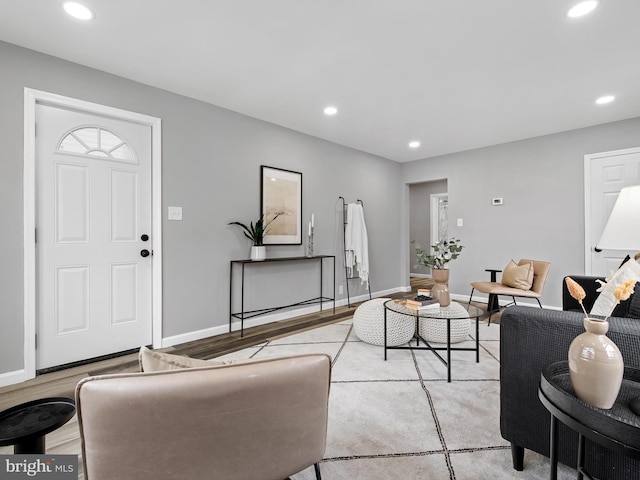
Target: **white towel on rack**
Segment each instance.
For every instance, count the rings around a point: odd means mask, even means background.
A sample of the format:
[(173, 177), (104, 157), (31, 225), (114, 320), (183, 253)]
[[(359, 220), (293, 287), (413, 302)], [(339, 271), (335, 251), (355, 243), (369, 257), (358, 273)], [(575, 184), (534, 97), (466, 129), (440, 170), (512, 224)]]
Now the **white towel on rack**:
[(362, 206), (359, 202), (354, 204), (347, 204), (347, 220), (345, 228), (345, 262), (350, 276), (353, 276), (353, 269), (356, 268), (361, 279), (361, 284), (368, 285), (369, 269), (368, 246), (368, 239), (363, 210)]

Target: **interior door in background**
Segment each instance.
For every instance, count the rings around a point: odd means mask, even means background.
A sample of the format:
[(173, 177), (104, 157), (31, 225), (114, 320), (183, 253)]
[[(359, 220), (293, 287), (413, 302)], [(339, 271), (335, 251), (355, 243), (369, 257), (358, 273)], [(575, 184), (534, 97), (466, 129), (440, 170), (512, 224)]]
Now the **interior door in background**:
[(445, 194), (430, 194), (430, 201), (431, 245), (435, 244), (441, 241), (447, 240), (448, 236), (448, 194), (444, 193)]
[(37, 344), (36, 369), (42, 369), (123, 351), (150, 344), (152, 340), (151, 184), (151, 127), (145, 125), (57, 107), (38, 104), (36, 110), (36, 199)]
[[(437, 244), (441, 241), (447, 240), (448, 236), (448, 193), (430, 194), (430, 227), (431, 245)], [(434, 249), (430, 248), (432, 254), (434, 253)]]
[(585, 170), (587, 177), (585, 184), (586, 197), (585, 202), (585, 251), (585, 274), (590, 275), (605, 276), (617, 270), (620, 264), (626, 255), (634, 255), (638, 251), (605, 250), (596, 251), (597, 244), (621, 189), (627, 186), (640, 184), (640, 148), (629, 149), (595, 154), (585, 156)]

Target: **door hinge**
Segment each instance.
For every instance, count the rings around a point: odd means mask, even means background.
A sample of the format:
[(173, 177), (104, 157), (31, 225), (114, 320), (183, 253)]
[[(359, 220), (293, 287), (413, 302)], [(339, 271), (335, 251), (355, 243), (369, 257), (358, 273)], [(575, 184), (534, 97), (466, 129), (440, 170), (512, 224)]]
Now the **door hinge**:
[(35, 337), (35, 348), (37, 351), (38, 345), (38, 335), (36, 332)]
[(34, 231), (34, 243), (37, 243), (37, 228), (35, 228)]

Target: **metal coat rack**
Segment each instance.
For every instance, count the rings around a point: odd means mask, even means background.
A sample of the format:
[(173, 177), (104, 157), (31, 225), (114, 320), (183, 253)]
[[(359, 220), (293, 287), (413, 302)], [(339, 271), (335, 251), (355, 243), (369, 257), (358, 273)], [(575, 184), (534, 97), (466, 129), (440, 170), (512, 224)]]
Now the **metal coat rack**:
[[(349, 280), (360, 279), (360, 276), (349, 276), (349, 270), (347, 265), (346, 254), (347, 251), (346, 246), (346, 240), (347, 214), (347, 205), (344, 197), (340, 196), (339, 195), (339, 199), (342, 200), (343, 228), (343, 257), (345, 272), (347, 294), (348, 306), (352, 307), (350, 300)], [(370, 299), (372, 298), (371, 291), (370, 278), (367, 283), (368, 290)], [(357, 199), (356, 203), (361, 203), (364, 212), (364, 205), (362, 200)]]

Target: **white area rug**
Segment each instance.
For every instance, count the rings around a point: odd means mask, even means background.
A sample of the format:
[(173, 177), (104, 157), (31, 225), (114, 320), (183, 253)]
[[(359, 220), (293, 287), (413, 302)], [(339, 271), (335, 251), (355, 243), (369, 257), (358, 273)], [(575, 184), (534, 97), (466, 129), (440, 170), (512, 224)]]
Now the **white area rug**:
[[(333, 359), (327, 446), (324, 459), (320, 465), (323, 480), (444, 480), (476, 480), (549, 479), (549, 459), (530, 451), (525, 451), (525, 470), (517, 473), (512, 467), (510, 446), (499, 433), (499, 325), (480, 324), (481, 362), (475, 363), (475, 352), (452, 352), (452, 383), (446, 383), (446, 367), (429, 351), (407, 350), (390, 350), (385, 362), (383, 348), (361, 342), (352, 331), (351, 320), (294, 335), (221, 357), (225, 359), (308, 353), (328, 353)], [(576, 478), (576, 471), (560, 464), (557, 477), (562, 480)], [(315, 480), (312, 467), (293, 476), (292, 480)], [(466, 346), (473, 347), (472, 337)]]

